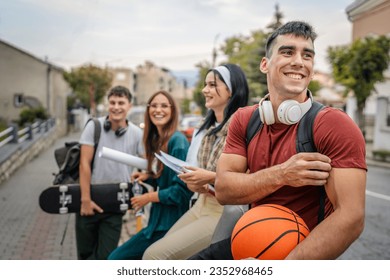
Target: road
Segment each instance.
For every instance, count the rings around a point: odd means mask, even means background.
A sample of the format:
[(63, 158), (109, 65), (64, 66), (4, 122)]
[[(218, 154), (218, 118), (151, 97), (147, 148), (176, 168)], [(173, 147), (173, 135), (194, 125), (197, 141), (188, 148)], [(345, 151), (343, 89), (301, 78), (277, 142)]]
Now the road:
[(339, 259), (367, 260), (376, 260), (381, 259), (390, 260), (390, 184), (390, 169), (372, 166), (369, 166), (367, 176), (366, 199), (366, 209), (365, 228), (362, 234), (359, 238)]
[[(65, 141), (78, 140), (79, 134), (73, 134), (58, 140), (38, 157), (27, 163), (22, 167), (7, 181), (0, 184), (0, 259), (7, 260), (32, 260), (59, 260), (63, 259), (72, 260), (76, 259), (76, 252), (74, 226), (74, 215), (52, 215), (42, 212), (38, 205), (38, 198), (41, 191), (52, 183), (53, 178), (52, 173), (58, 170), (54, 158), (54, 149), (62, 146)], [(373, 260), (390, 259), (390, 173), (390, 167), (383, 168), (370, 165), (368, 171), (366, 209), (366, 226), (362, 235), (339, 259), (366, 260)], [(128, 237), (132, 228), (126, 225), (126, 233), (122, 235), (122, 241)]]

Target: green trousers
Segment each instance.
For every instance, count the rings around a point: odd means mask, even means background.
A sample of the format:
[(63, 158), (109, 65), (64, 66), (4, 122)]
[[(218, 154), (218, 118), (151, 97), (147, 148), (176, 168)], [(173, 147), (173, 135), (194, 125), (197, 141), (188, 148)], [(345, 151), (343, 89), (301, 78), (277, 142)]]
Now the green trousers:
[(112, 251), (117, 248), (120, 237), (122, 226), (122, 214), (109, 214), (105, 213), (101, 214), (98, 213), (92, 216), (81, 216), (78, 212), (76, 215), (76, 242), (78, 259), (85, 260), (105, 260)]

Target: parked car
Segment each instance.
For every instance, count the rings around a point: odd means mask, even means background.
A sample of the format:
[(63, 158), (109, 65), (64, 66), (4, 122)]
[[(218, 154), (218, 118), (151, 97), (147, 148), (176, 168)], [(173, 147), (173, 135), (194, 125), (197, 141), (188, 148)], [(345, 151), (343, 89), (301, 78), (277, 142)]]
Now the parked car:
[(191, 142), (193, 133), (195, 128), (200, 124), (203, 118), (202, 116), (196, 115), (191, 115), (189, 116), (185, 116), (181, 119), (179, 129), (187, 138), (189, 142)]

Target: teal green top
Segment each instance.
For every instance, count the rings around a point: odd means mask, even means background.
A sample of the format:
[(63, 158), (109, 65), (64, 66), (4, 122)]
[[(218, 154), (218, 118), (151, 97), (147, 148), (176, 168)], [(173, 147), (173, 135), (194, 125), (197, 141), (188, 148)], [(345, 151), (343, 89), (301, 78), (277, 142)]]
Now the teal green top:
[[(178, 178), (175, 172), (167, 167), (165, 165), (163, 171), (160, 177), (155, 180), (159, 189), (158, 191), (158, 195), (160, 202), (156, 203), (152, 203), (149, 219), (148, 226), (142, 230), (146, 237), (150, 238), (155, 231), (168, 231), (172, 226), (189, 208), (189, 203), (193, 193), (187, 187), (185, 183)], [(168, 154), (185, 161), (189, 145), (189, 144), (186, 138), (182, 133), (177, 131), (173, 134), (168, 143)]]

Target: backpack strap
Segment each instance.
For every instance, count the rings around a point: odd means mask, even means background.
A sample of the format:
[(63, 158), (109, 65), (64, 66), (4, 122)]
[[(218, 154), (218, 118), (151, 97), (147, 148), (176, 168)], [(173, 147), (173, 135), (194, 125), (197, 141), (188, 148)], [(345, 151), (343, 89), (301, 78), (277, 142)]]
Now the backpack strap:
[(250, 142), (256, 134), (262, 128), (263, 124), (260, 118), (259, 111), (257, 107), (252, 114), (248, 124), (247, 126), (246, 135), (246, 146), (247, 148)]
[(90, 118), (87, 122), (86, 124), (90, 121), (92, 120), (94, 123), (94, 151), (91, 164), (91, 171), (92, 171), (94, 163), (94, 161), (98, 144), (100, 139), (101, 130), (101, 126), (99, 120), (96, 118)]
[(316, 152), (317, 150), (314, 143), (313, 136), (313, 128), (314, 120), (319, 111), (326, 107), (322, 104), (314, 101), (309, 111), (303, 116), (298, 125), (298, 132), (296, 140), (296, 152)]
[(101, 126), (99, 120), (95, 118), (92, 118), (92, 119), (94, 122), (95, 128), (94, 135), (95, 151), (96, 149), (100, 139), (101, 130)]
[[(316, 152), (317, 150), (314, 143), (313, 131), (313, 127), (314, 121), (317, 115), (325, 106), (318, 102), (314, 101), (309, 111), (303, 116), (298, 125), (298, 130), (296, 140), (296, 152)], [(246, 133), (246, 144), (247, 148), (252, 139), (256, 134), (262, 128), (263, 124), (260, 118), (258, 108), (252, 114), (247, 126)], [(326, 194), (324, 186), (319, 187), (320, 194), (319, 199), (318, 225), (324, 218), (325, 214), (325, 200)]]
[[(322, 104), (315, 101), (310, 109), (304, 116), (301, 120), (298, 125), (298, 129), (296, 143), (296, 148), (297, 152), (318, 152), (314, 143), (313, 128), (314, 121), (316, 116), (325, 106)], [(319, 189), (319, 201), (318, 220), (318, 224), (324, 220), (325, 212), (325, 202), (326, 194), (324, 186), (320, 186)]]

